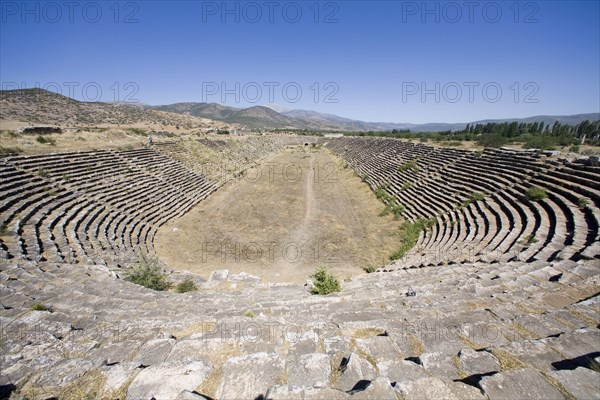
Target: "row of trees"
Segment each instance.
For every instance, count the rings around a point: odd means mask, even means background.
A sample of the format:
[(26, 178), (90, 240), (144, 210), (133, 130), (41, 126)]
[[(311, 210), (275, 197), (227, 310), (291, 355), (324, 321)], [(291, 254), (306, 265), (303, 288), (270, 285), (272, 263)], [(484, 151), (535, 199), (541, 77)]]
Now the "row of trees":
[(568, 146), (576, 146), (583, 143), (596, 145), (600, 145), (600, 120), (594, 121), (587, 120), (575, 125), (565, 124), (557, 121), (552, 124), (547, 124), (543, 122), (507, 122), (476, 124), (468, 124), (463, 130), (455, 131), (429, 132), (412, 132), (408, 130), (396, 130), (381, 132), (344, 132), (345, 135), (360, 136), (378, 136), (411, 139), (419, 139), (423, 141), (450, 142), (475, 141), (485, 147), (500, 147), (510, 143), (522, 143), (523, 148), (536, 148), (544, 150)]

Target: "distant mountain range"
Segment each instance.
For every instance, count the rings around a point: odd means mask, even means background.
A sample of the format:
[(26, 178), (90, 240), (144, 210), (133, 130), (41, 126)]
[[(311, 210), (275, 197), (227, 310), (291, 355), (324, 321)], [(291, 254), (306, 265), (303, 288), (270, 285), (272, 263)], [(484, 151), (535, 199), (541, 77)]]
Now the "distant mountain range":
[(336, 115), (306, 110), (293, 110), (272, 104), (245, 108), (236, 108), (214, 103), (198, 103), (190, 102), (156, 106), (94, 102), (81, 102), (43, 89), (24, 89), (21, 90), (0, 91), (0, 120), (10, 120), (61, 125), (114, 123), (123, 125), (148, 122), (190, 127), (231, 125), (253, 129), (300, 129), (334, 131), (379, 131), (397, 129), (409, 129), (414, 132), (460, 130), (469, 124), (512, 121), (525, 122), (544, 122), (549, 125), (557, 121), (567, 124), (576, 124), (586, 120), (600, 120), (600, 113), (593, 113), (559, 116), (538, 115), (526, 118), (494, 119), (457, 123), (428, 123), (424, 124), (373, 122), (368, 122), (341, 117)]
[(307, 129), (320, 130), (367, 131), (382, 131), (396, 129), (409, 129), (416, 132), (459, 130), (464, 129), (469, 124), (500, 122), (543, 122), (547, 124), (552, 124), (557, 121), (562, 123), (575, 125), (585, 120), (600, 120), (600, 113), (590, 113), (560, 116), (541, 115), (524, 118), (498, 119), (492, 119), (458, 123), (428, 123), (422, 124), (379, 122), (368, 122), (341, 117), (336, 115), (307, 110), (292, 110), (272, 104), (247, 108), (236, 108), (213, 103), (176, 103), (176, 104), (157, 106), (145, 106), (152, 109), (189, 115), (222, 121), (228, 123), (244, 125), (250, 128)]

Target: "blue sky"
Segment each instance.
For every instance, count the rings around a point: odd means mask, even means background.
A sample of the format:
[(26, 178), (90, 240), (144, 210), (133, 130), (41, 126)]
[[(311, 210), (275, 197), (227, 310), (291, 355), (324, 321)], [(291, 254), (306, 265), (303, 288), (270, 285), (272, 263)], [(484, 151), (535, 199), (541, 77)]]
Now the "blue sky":
[(422, 123), (427, 122), (464, 122), (489, 118), (523, 117), (541, 114), (570, 114), (600, 111), (600, 1), (478, 1), (474, 2), (370, 1), (248, 1), (232, 2), (210, 1), (78, 1), (76, 6), (66, 1), (0, 1), (0, 79), (3, 89), (41, 86), (83, 100), (138, 101), (150, 104), (168, 104), (181, 101), (216, 102), (238, 107), (275, 103), (288, 108), (317, 110), (360, 120)]

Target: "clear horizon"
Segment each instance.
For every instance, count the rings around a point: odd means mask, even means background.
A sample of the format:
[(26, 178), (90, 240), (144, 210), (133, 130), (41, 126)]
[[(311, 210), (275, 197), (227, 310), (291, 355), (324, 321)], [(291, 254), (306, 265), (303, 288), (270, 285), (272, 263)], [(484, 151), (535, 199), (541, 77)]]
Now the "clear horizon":
[(566, 115), (600, 112), (600, 1), (487, 2), (333, 1), (216, 2), (212, 1), (152, 2), (22, 2), (0, 1), (0, 89), (41, 87), (80, 100), (135, 102), (158, 105), (186, 102), (210, 102), (241, 108), (273, 103), (291, 109), (311, 110), (369, 122), (423, 123), (434, 122), (458, 123), (489, 119), (521, 118), (539, 115)]

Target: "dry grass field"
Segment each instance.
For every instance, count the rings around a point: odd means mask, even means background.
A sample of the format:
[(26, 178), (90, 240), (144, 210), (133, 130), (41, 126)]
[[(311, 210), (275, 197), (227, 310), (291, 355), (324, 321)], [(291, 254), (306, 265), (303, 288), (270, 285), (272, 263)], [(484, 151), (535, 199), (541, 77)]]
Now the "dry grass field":
[(369, 264), (378, 267), (385, 264), (397, 245), (399, 222), (391, 216), (379, 216), (383, 206), (369, 189), (343, 162), (324, 149), (293, 148), (268, 158), (218, 191), (181, 218), (162, 227), (158, 232), (156, 247), (157, 255), (172, 268), (186, 270), (208, 276), (214, 269), (228, 269), (234, 273), (245, 272), (259, 276), (265, 281), (303, 283), (318, 265), (327, 265), (339, 278), (347, 278), (358, 273)]

